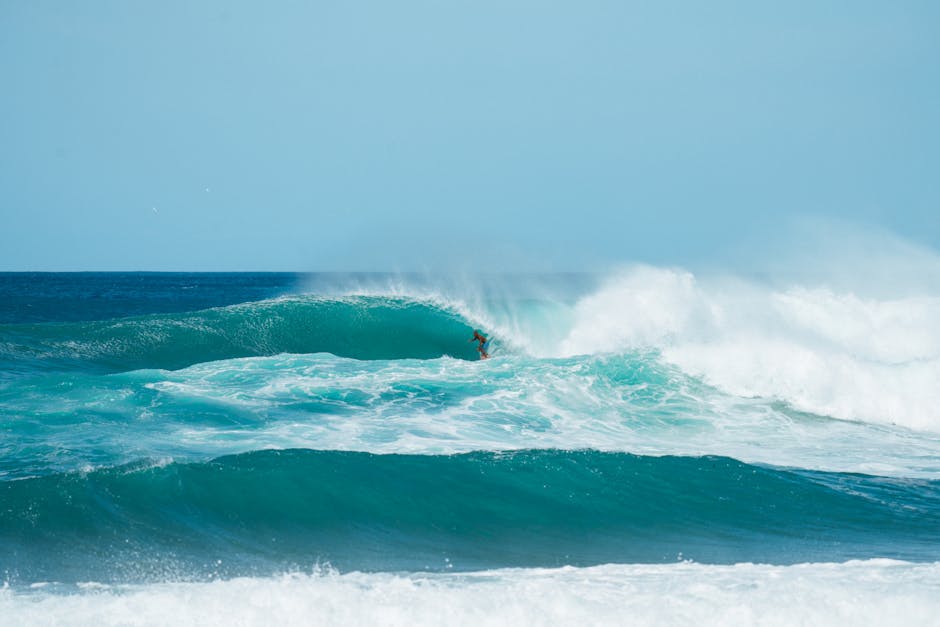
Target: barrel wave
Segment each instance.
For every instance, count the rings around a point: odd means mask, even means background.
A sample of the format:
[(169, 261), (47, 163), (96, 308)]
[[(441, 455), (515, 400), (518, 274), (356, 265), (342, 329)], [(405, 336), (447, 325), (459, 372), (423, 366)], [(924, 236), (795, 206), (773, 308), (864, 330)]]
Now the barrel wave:
[[(1, 485), (3, 508), (0, 512), (0, 546), (13, 558), (4, 565), (18, 577), (64, 581), (87, 576), (92, 568), (96, 578), (149, 579), (164, 575), (168, 560), (187, 573), (259, 574), (301, 563), (327, 562), (343, 570), (469, 569), (514, 566), (588, 565), (609, 562), (666, 562), (687, 558), (717, 563), (748, 561), (799, 562), (807, 556), (846, 559), (876, 555), (904, 558), (940, 558), (940, 482), (898, 480), (862, 475), (813, 472), (749, 465), (724, 457), (653, 457), (593, 451), (527, 450), (508, 453), (482, 452), (446, 456), (388, 455), (336, 451), (286, 450), (253, 452), (204, 462), (120, 467), (7, 482)], [(70, 573), (70, 565), (81, 561), (81, 571)], [(140, 555), (159, 556), (152, 564)]]
[(107, 372), (149, 368), (176, 369), (207, 361), (284, 353), (327, 353), (358, 359), (426, 359), (447, 356), (473, 360), (477, 353), (467, 341), (472, 332), (472, 324), (453, 311), (429, 301), (406, 298), (355, 296), (339, 298), (309, 297), (271, 299), (187, 313), (164, 314), (85, 322), (1, 325), (0, 330), (0, 363), (10, 371), (94, 367)]

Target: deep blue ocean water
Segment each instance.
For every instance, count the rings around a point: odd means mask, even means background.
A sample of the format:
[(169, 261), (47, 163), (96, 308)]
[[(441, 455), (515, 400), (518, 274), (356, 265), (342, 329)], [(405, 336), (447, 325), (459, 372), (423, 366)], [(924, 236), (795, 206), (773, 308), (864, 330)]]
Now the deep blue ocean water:
[[(677, 272), (646, 268), (614, 278), (580, 275), (477, 277), (269, 274), (34, 273), (0, 274), (0, 571), (10, 612), (48, 587), (52, 600), (84, 596), (82, 585), (151, 586), (272, 578), (326, 567), (336, 578), (348, 573), (449, 576), (454, 573), (516, 572), (537, 582), (547, 568), (693, 564), (709, 568), (755, 563), (784, 567), (863, 560), (881, 578), (884, 558), (914, 569), (940, 560), (940, 414), (935, 410), (937, 358), (932, 340), (883, 346), (846, 328), (877, 318), (921, 340), (937, 332), (935, 300), (873, 302), (827, 290), (800, 288), (745, 294), (754, 307), (739, 321), (741, 297)], [(469, 339), (476, 328), (493, 337), (493, 356), (482, 362)]]

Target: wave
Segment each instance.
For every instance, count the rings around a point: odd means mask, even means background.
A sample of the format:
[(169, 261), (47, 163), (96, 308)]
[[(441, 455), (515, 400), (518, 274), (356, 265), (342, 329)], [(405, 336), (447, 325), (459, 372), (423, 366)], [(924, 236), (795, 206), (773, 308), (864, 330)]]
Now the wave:
[[(898, 425), (919, 430), (940, 430), (940, 346), (940, 298), (930, 291), (885, 297), (865, 295), (824, 284), (777, 287), (731, 278), (703, 278), (683, 270), (637, 266), (612, 275), (601, 287), (572, 305), (570, 327), (553, 342), (542, 342), (541, 356), (569, 356), (634, 351), (646, 348), (658, 349), (664, 361), (732, 395), (781, 400), (797, 410), (841, 419)], [(538, 335), (531, 329), (523, 335)]]
[(674, 561), (681, 557), (714, 564), (753, 561), (777, 563), (883, 557), (920, 561), (940, 558), (940, 482), (762, 467), (722, 457), (650, 457), (593, 451), (530, 450), (437, 456), (299, 450), (253, 452), (202, 462), (128, 466), (0, 482), (0, 570), (16, 581), (163, 581), (169, 578), (268, 574), (300, 565), (327, 562), (342, 570), (440, 570)]
[(550, 285), (531, 280), (514, 291), (511, 285), (479, 286), (465, 281), (449, 286), (393, 286), (388, 293), (421, 295), (461, 313), (465, 319), (478, 321), (514, 351), (540, 359), (656, 351), (665, 363), (735, 396), (782, 401), (798, 411), (847, 420), (902, 426), (917, 430), (940, 431), (940, 363), (940, 285), (935, 281), (918, 282), (909, 275), (917, 269), (940, 268), (940, 257), (927, 253), (902, 268), (886, 262), (867, 282), (856, 276), (806, 277), (747, 279), (735, 275), (698, 274), (679, 268), (632, 266), (610, 272), (604, 277), (584, 277), (576, 283)]
[(655, 352), (660, 360), (732, 396), (779, 401), (798, 411), (841, 419), (940, 432), (940, 339), (940, 298), (930, 291), (885, 297), (838, 289), (824, 284), (777, 287), (731, 278), (704, 278), (680, 269), (636, 267), (615, 272), (599, 283), (592, 278), (539, 289), (536, 281), (518, 279), (523, 287), (458, 282), (429, 285), (350, 286), (353, 294), (334, 296), (295, 296), (181, 314), (162, 314), (98, 322), (0, 325), (0, 379), (39, 369), (96, 369), (107, 372), (153, 368), (176, 369), (208, 361), (289, 353), (327, 353), (364, 360), (451, 357), (472, 361), (478, 356), (467, 340), (474, 325), (494, 334), (501, 352), (541, 359)]
[(109, 372), (151, 368), (176, 369), (207, 361), (284, 353), (327, 353), (358, 359), (426, 359), (444, 356), (470, 360), (478, 357), (473, 345), (466, 340), (472, 335), (472, 324), (457, 313), (433, 302), (401, 297), (355, 296), (333, 298), (308, 296), (259, 301), (187, 313), (163, 314), (94, 322), (0, 325), (0, 360), (12, 371), (58, 368), (97, 367)]

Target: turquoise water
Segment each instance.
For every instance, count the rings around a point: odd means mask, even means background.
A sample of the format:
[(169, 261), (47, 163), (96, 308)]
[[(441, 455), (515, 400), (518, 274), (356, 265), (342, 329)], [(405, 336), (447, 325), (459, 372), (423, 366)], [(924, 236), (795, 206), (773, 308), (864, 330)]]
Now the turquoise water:
[[(911, 563), (940, 561), (940, 419), (932, 410), (934, 300), (875, 302), (806, 289), (762, 293), (772, 307), (749, 314), (747, 324), (729, 318), (737, 299), (678, 273), (643, 271), (612, 282), (593, 276), (508, 277), (488, 292), (475, 292), (453, 280), (350, 275), (0, 275), (0, 535), (0, 573), (10, 590), (82, 584), (137, 585), (261, 578), (324, 567), (343, 573), (449, 573), (617, 564), (789, 565), (887, 558)], [(844, 329), (859, 320), (847, 307), (875, 308), (890, 323), (895, 308), (906, 312), (896, 331), (921, 339), (880, 346)], [(469, 339), (475, 327), (494, 337), (493, 358), (481, 362)], [(859, 393), (856, 382), (878, 376)]]
[(245, 453), (200, 463), (140, 464), (6, 482), (1, 492), (5, 510), (0, 514), (8, 570), (24, 581), (134, 581), (165, 577), (168, 572), (203, 577), (261, 574), (327, 561), (339, 570), (392, 571), (548, 566), (670, 562), (682, 557), (704, 563), (832, 561), (886, 555), (908, 560), (935, 559), (937, 530), (940, 525), (940, 482), (896, 480), (860, 475), (777, 469), (751, 465), (722, 457), (652, 457), (596, 451), (531, 450), (450, 455), (408, 455), (293, 449)]
[(282, 353), (326, 353), (363, 360), (384, 359), (430, 359), (444, 355), (471, 360), (478, 354), (465, 338), (469, 324), (458, 316), (433, 305), (402, 298), (341, 298), (293, 297), (211, 309), (191, 313), (161, 314), (101, 321), (4, 325), (0, 330), (5, 341), (0, 357), (6, 370), (79, 370), (102, 372), (118, 372), (150, 368), (177, 369), (203, 362)]

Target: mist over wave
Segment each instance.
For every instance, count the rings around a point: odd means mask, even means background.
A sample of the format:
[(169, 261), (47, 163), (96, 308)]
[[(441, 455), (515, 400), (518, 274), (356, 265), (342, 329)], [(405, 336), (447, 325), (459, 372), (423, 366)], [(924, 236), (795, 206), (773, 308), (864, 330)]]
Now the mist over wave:
[(901, 425), (917, 429), (940, 430), (940, 382), (940, 296), (924, 295), (879, 300), (825, 287), (794, 287), (780, 290), (739, 281), (699, 279), (687, 271), (640, 267), (610, 278), (601, 289), (576, 303), (573, 326), (557, 346), (557, 355), (573, 355), (656, 347), (667, 362), (737, 396), (777, 398), (797, 409), (838, 418)]
[[(900, 425), (914, 429), (940, 431), (940, 333), (940, 287), (932, 278), (940, 264), (935, 256), (916, 248), (915, 260), (891, 258), (899, 276), (893, 285), (880, 286), (894, 274), (874, 273), (868, 288), (822, 264), (831, 275), (761, 280), (714, 272), (700, 276), (684, 269), (643, 266), (627, 267), (580, 281), (581, 290), (572, 290), (557, 282), (540, 282), (537, 277), (521, 282), (520, 295), (511, 298), (512, 286), (504, 277), (488, 281), (461, 278), (413, 283), (406, 280), (353, 287), (350, 293), (408, 295), (435, 302), (494, 333), (505, 348), (538, 358), (609, 354), (656, 350), (664, 361), (733, 395), (781, 400), (798, 410), (841, 419)], [(908, 275), (928, 261), (927, 280), (920, 282)], [(915, 254), (902, 246), (905, 256)], [(882, 257), (881, 264), (893, 263)]]
[(837, 418), (940, 431), (940, 300), (931, 283), (905, 295), (877, 296), (877, 288), (864, 295), (826, 282), (781, 285), (723, 275), (697, 275), (681, 269), (634, 266), (603, 275), (451, 277), (377, 275), (340, 277), (317, 294), (289, 296), (197, 311), (92, 321), (0, 325), (0, 359), (7, 377), (18, 372), (96, 367), (111, 372), (151, 368), (176, 369), (208, 361), (286, 353), (327, 353), (359, 359), (433, 359), (441, 355), (473, 360), (478, 354), (466, 340), (475, 327), (495, 336), (497, 353), (545, 358), (655, 351), (663, 361), (731, 395), (780, 400), (797, 410)]

